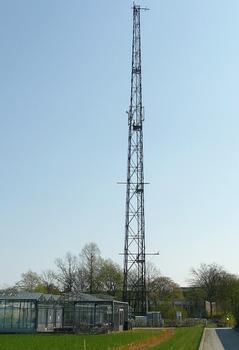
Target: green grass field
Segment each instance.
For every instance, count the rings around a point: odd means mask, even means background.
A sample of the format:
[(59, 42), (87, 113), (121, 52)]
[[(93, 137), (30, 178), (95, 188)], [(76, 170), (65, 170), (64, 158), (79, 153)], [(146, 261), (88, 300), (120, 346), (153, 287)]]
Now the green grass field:
[(158, 335), (160, 331), (156, 330), (152, 331), (148, 330), (142, 331), (135, 330), (137, 331), (118, 333), (112, 333), (104, 335), (55, 335), (49, 334), (39, 335), (0, 335), (0, 350), (77, 350), (85, 350), (84, 343), (86, 344), (86, 350), (112, 350), (116, 347), (140, 341), (141, 340), (143, 341), (155, 335)]
[[(136, 330), (134, 331), (119, 333), (114, 333), (103, 335), (55, 335), (51, 334), (41, 335), (12, 335), (0, 335), (0, 350), (79, 350), (115, 350), (119, 347), (124, 345), (142, 342), (154, 336), (158, 336), (163, 332), (160, 330)], [(202, 328), (182, 328), (180, 329), (175, 329), (172, 337), (159, 345), (150, 348), (150, 349), (169, 350), (197, 350), (200, 340), (202, 332)]]
[(198, 350), (203, 331), (203, 327), (192, 327), (190, 328), (178, 328), (174, 330), (174, 335), (170, 338), (161, 344), (153, 348), (155, 350)]

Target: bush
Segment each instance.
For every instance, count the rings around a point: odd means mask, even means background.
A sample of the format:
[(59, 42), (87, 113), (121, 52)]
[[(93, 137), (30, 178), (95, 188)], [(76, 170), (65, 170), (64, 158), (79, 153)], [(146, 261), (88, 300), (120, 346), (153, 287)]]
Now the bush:
[(212, 320), (215, 322), (218, 327), (235, 327), (236, 323), (236, 320), (233, 314), (231, 313), (225, 313), (227, 312), (218, 315), (215, 315)]

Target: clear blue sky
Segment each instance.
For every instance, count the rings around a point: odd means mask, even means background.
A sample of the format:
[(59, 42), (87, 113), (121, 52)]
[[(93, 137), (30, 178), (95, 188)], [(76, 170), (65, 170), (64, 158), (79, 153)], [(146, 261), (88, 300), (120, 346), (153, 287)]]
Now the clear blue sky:
[[(55, 258), (63, 255), (68, 251), (77, 254), (87, 242), (93, 241), (98, 244), (104, 257), (109, 257), (121, 264), (124, 235), (125, 189), (115, 183), (126, 179), (127, 139), (127, 109), (129, 104), (132, 27), (131, 1), (125, 0), (120, 1), (104, 0), (100, 1), (26, 0), (1, 0), (0, 5), (0, 167), (1, 171), (0, 182), (0, 285), (12, 283), (20, 279), (20, 274), (30, 269), (37, 272), (53, 267)], [(197, 267), (201, 262), (222, 264), (231, 272), (238, 273), (239, 219), (239, 42), (239, 2), (235, 0), (180, 0), (146, 0), (140, 4), (150, 7), (150, 11), (142, 15), (143, 94), (146, 113), (145, 130), (145, 178), (149, 183), (146, 194), (146, 247), (149, 252), (160, 250), (160, 255), (151, 259), (163, 273), (184, 286), (191, 267)]]

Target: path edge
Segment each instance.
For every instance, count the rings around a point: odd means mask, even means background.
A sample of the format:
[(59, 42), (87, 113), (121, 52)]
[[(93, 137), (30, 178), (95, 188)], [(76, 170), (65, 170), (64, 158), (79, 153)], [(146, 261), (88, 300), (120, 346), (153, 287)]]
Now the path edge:
[(203, 350), (204, 343), (206, 330), (208, 328), (205, 327), (203, 331), (203, 332), (200, 343), (198, 350)]

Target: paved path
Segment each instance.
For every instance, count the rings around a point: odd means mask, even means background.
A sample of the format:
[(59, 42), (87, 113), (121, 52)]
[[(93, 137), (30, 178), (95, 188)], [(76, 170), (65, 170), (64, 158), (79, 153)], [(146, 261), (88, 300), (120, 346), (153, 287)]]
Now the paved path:
[(203, 345), (202, 350), (239, 350), (239, 333), (233, 329), (229, 328), (218, 328), (212, 329), (214, 328), (209, 328), (205, 330), (205, 336)]
[(205, 330), (205, 336), (203, 345), (202, 350), (224, 350), (224, 348), (222, 345), (221, 341), (220, 341), (216, 332), (216, 329), (210, 328), (209, 328)]

